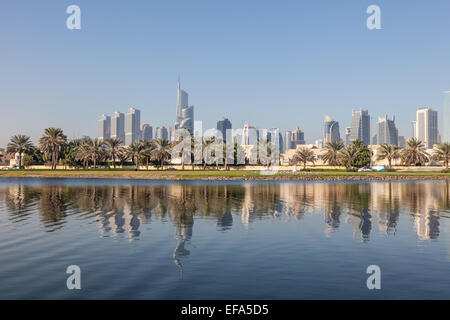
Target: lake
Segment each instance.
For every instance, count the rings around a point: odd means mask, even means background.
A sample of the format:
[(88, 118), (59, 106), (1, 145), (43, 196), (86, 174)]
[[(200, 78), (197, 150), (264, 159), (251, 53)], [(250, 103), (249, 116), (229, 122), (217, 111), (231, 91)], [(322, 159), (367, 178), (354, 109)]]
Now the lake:
[[(235, 181), (229, 182), (191, 181), (187, 182), (90, 179), (4, 179), (0, 180), (0, 299), (450, 299), (450, 185), (448, 181), (350, 182)], [(369, 265), (378, 265), (381, 271), (381, 290), (368, 290), (366, 283), (368, 276), (366, 270)], [(68, 290), (66, 268), (75, 264), (81, 268), (81, 290)]]

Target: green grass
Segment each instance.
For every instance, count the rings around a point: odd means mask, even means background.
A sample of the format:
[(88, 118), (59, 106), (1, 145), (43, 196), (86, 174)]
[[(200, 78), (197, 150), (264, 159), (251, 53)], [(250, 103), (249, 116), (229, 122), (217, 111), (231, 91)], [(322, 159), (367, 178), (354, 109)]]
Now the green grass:
[(443, 179), (450, 178), (450, 172), (348, 172), (342, 169), (332, 170), (319, 170), (291, 172), (285, 172), (281, 169), (278, 173), (271, 175), (261, 174), (260, 170), (232, 170), (228, 171), (220, 170), (187, 170), (183, 171), (179, 170), (153, 170), (149, 171), (143, 170), (136, 171), (132, 169), (90, 169), (68, 170), (56, 170), (36, 169), (34, 170), (22, 170), (0, 171), (0, 177), (28, 177), (51, 178), (112, 178), (135, 179), (196, 179), (219, 180), (248, 179), (273, 179), (314, 180), (337, 179), (347, 180), (370, 179), (378, 180), (384, 178), (404, 178)]

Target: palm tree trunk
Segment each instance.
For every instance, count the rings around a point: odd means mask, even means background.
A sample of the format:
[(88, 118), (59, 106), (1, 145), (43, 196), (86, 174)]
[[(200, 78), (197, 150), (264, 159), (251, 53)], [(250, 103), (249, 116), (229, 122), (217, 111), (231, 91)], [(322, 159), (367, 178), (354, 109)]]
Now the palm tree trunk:
[(116, 166), (116, 162), (115, 159), (116, 161), (115, 156), (115, 152), (112, 152), (113, 167), (115, 170)]
[(22, 167), (22, 153), (19, 149), (19, 166), (18, 166), (20, 170)]
[(164, 170), (164, 158), (162, 158), (161, 161), (161, 170)]

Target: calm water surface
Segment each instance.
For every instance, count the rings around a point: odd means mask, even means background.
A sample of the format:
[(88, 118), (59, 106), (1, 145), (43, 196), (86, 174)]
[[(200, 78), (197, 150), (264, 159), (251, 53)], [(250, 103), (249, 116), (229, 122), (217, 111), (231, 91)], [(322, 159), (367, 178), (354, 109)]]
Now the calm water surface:
[[(69, 179), (0, 179), (0, 299), (354, 299), (450, 299), (450, 182), (426, 182), (308, 183), (298, 182), (187, 182)], [(82, 269), (82, 290), (68, 290), (66, 286), (66, 267), (77, 264)], [(382, 273), (381, 290), (368, 290), (366, 268), (370, 265), (379, 265)]]

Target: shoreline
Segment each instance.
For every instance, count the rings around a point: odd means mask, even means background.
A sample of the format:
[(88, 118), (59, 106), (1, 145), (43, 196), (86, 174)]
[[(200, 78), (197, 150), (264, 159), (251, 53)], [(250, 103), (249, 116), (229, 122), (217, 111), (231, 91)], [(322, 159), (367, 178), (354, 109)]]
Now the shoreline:
[(171, 180), (175, 181), (186, 180), (223, 181), (279, 181), (283, 180), (292, 181), (394, 181), (427, 180), (450, 180), (450, 173), (432, 172), (369, 172), (319, 171), (287, 173), (283, 172), (270, 175), (262, 174), (258, 171), (153, 171), (124, 171), (102, 170), (59, 170), (55, 171), (47, 170), (21, 170), (19, 171), (0, 171), (0, 179), (13, 178), (27, 178), (44, 179), (48, 178), (61, 179), (65, 178), (76, 179), (113, 179), (136, 180)]

